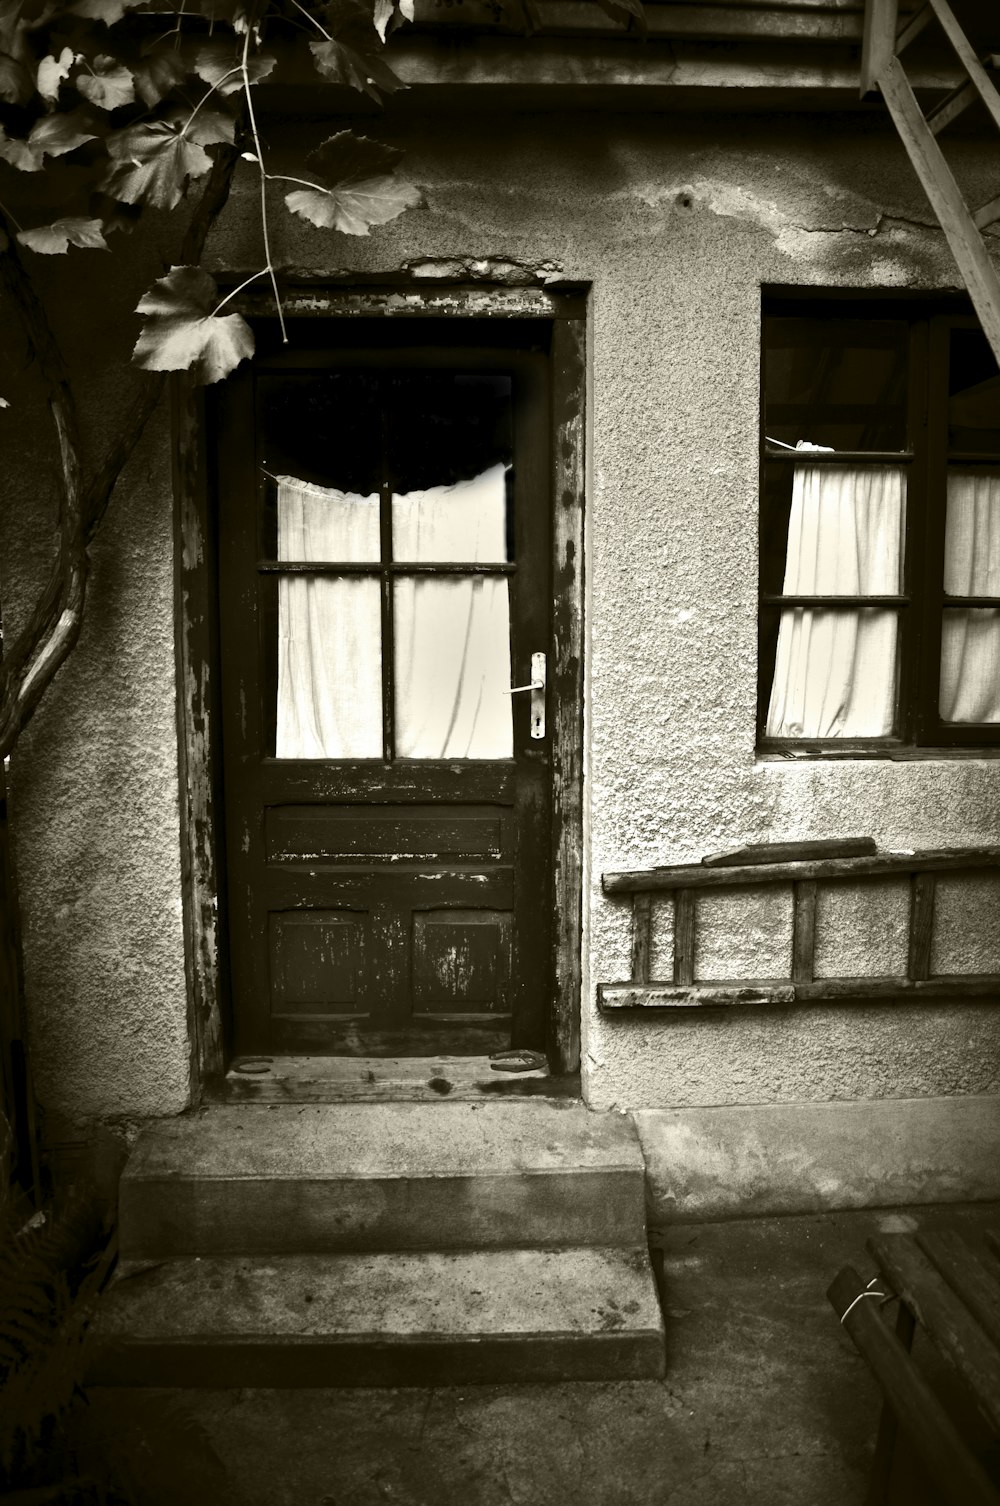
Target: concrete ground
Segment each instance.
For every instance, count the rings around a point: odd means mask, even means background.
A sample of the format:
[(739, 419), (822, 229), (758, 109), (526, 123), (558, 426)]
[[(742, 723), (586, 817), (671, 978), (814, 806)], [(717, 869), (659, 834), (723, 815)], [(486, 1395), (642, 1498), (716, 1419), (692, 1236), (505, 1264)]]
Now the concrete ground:
[[(976, 1204), (842, 1213), (676, 1226), (662, 1233), (667, 1347), (666, 1381), (383, 1390), (199, 1391), (186, 1393), (186, 1402), (204, 1426), (225, 1469), (229, 1490), (211, 1492), (219, 1506), (225, 1494), (245, 1506), (579, 1506), (862, 1506), (881, 1402), (878, 1389), (826, 1300), (825, 1290), (840, 1266), (851, 1262), (866, 1279), (874, 1268), (864, 1244), (874, 1233), (957, 1226), (978, 1247), (982, 1228), (1000, 1228), (1000, 1204)], [(148, 1417), (152, 1393), (94, 1392), (93, 1403), (121, 1427), (137, 1407)], [(177, 1487), (172, 1500), (184, 1506), (188, 1492)]]

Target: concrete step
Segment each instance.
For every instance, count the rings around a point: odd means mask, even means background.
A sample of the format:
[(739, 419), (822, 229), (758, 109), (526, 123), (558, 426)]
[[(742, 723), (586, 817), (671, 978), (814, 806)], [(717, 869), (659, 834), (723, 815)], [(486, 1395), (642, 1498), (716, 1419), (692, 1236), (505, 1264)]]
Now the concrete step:
[(121, 1267), (103, 1300), (88, 1341), (88, 1383), (97, 1385), (191, 1387), (271, 1387), (464, 1384), (478, 1382), (658, 1378), (664, 1373), (663, 1327), (646, 1246), (633, 1249), (502, 1250), (365, 1255), (193, 1258)]
[(645, 1243), (644, 1166), (634, 1125), (624, 1115), (592, 1113), (578, 1103), (540, 1100), (492, 1103), (403, 1103), (218, 1106), (151, 1126), (138, 1139), (120, 1186), (120, 1240), (123, 1259), (156, 1259), (181, 1256), (321, 1254), (326, 1252), (611, 1246), (637, 1247)]

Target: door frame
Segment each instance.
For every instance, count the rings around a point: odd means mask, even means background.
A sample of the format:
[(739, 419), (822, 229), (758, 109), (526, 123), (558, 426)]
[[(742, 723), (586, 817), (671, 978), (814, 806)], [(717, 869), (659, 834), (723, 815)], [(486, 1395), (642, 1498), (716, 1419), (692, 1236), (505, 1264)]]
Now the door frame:
[[(562, 1075), (579, 1070), (582, 982), (585, 394), (587, 294), (586, 288), (500, 287), (485, 285), (418, 286), (411, 282), (330, 287), (317, 278), (291, 285), (281, 304), (286, 320), (383, 316), (394, 319), (543, 319), (551, 323), (551, 392), (553, 635), (551, 723), (554, 998), (549, 1028), (551, 1066)], [(204, 390), (182, 374), (172, 378), (172, 437), (175, 543), (175, 618), (182, 898), (192, 1099), (199, 1102), (205, 1087), (225, 1074), (231, 1029), (227, 968), (219, 697), (218, 600), (209, 468), (212, 457)], [(273, 298), (248, 292), (235, 305), (248, 316), (274, 317)]]

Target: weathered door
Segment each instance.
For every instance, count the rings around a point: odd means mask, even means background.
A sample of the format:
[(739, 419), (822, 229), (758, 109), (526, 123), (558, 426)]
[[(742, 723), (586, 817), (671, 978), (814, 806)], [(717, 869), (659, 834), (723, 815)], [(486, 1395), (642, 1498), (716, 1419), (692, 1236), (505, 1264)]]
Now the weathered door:
[(416, 1054), (489, 1052), (511, 1045), (544, 1048), (553, 981), (551, 950), (550, 762), (545, 690), (509, 691), (543, 679), (552, 619), (548, 364), (542, 343), (474, 345), (425, 321), (405, 342), (383, 323), (348, 327), (349, 340), (332, 349), (329, 332), (261, 359), (225, 386), (216, 399), (222, 723), (230, 965), (236, 1053)]

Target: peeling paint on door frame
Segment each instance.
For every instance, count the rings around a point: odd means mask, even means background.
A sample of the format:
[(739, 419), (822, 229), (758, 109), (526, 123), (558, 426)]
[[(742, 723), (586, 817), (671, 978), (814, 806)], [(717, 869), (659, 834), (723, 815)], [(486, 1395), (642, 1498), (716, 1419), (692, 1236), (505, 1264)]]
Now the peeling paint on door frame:
[[(542, 318), (552, 320), (553, 528), (554, 601), (553, 834), (555, 975), (550, 1054), (555, 1070), (568, 1074), (579, 1069), (582, 954), (583, 665), (586, 287), (552, 288), (550, 268), (540, 269), (536, 286), (492, 286), (435, 279), (433, 287), (420, 286), (412, 274), (380, 286), (324, 286), (315, 272), (290, 291), (284, 307), (286, 318), (328, 316)], [(207, 477), (204, 391), (181, 375), (173, 380), (176, 656), (182, 880), (192, 1099), (199, 1102), (207, 1083), (225, 1073), (228, 1021), (217, 812), (221, 810), (218, 755), (216, 587)], [(240, 309), (252, 315), (273, 312), (264, 296), (241, 298)]]

